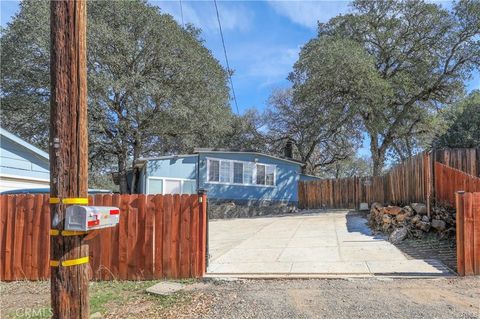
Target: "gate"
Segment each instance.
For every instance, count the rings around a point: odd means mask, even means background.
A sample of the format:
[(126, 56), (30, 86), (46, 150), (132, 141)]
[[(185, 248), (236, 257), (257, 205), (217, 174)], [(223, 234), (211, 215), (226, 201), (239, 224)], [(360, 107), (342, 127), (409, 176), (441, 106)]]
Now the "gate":
[(457, 192), (456, 197), (456, 229), (457, 251), (457, 271), (460, 276), (476, 275), (480, 275), (480, 192), (474, 193)]
[[(202, 277), (206, 270), (206, 228), (207, 224), (206, 195), (135, 195), (100, 194), (89, 197), (89, 204), (97, 206), (115, 206), (121, 209), (119, 226), (93, 231), (88, 235), (91, 278), (95, 280), (143, 280), (167, 278), (179, 278)], [(49, 196), (41, 194), (30, 195), (0, 195), (0, 277), (1, 281), (49, 279), (50, 275), (49, 261), (50, 257), (50, 213)]]

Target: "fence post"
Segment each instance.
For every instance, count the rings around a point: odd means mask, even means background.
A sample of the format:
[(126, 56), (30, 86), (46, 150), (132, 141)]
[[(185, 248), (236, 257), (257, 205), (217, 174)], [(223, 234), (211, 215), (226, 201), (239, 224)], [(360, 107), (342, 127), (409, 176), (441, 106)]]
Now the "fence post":
[(200, 219), (199, 217), (200, 225), (200, 230), (199, 234), (200, 242), (199, 240), (200, 245), (199, 249), (200, 253), (200, 259), (199, 261), (200, 265), (200, 269), (199, 274), (202, 278), (206, 271), (208, 260), (208, 222), (207, 199), (207, 191), (204, 189), (198, 189), (199, 200), (200, 204)]
[(431, 213), (431, 170), (432, 165), (431, 156), (429, 152), (425, 152), (424, 155), (423, 167), (424, 175), (424, 187), (426, 206), (427, 212), (427, 216), (430, 217)]
[(464, 214), (464, 191), (460, 191), (456, 193), (456, 245), (457, 267), (457, 271), (460, 276), (464, 276), (465, 274), (464, 248), (463, 244), (464, 242), (463, 214)]

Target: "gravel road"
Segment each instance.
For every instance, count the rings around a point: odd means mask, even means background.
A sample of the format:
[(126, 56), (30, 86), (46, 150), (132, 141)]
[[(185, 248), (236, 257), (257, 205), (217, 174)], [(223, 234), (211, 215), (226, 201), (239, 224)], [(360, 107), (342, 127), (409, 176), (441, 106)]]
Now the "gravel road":
[(218, 283), (206, 290), (216, 298), (207, 313), (203, 314), (201, 318), (347, 318), (449, 318), (480, 318), (480, 277), (465, 279), (389, 279), (313, 280), (267, 280), (224, 282)]
[[(366, 279), (258, 280), (242, 280), (232, 281), (210, 280), (188, 283), (185, 289), (176, 295), (165, 297), (145, 294), (145, 289), (150, 283), (100, 282), (91, 284), (91, 297), (96, 299), (103, 290), (108, 289), (108, 297), (119, 302), (105, 304), (101, 318), (223, 318), (276, 318), (313, 318), (344, 319), (365, 318), (371, 319), (382, 318), (440, 318), (450, 319), (463, 318), (480, 318), (480, 277), (460, 278), (416, 279), (391, 279), (378, 277)], [(49, 282), (14, 282), (1, 284), (0, 313), (10, 318), (17, 308), (31, 307), (36, 308), (49, 307)]]

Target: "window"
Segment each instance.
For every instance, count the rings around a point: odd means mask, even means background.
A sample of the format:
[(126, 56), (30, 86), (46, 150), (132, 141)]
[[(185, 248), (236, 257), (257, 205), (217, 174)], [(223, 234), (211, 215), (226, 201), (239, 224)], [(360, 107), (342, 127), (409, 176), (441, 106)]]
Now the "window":
[(212, 181), (217, 182), (219, 181), (219, 161), (217, 160), (209, 160), (208, 162), (209, 168), (208, 166), (209, 172), (208, 181)]
[(196, 194), (196, 180), (190, 179), (175, 179), (160, 177), (149, 177), (147, 184), (148, 185), (147, 194)]
[(265, 177), (266, 169), (265, 165), (257, 164), (256, 167), (257, 168), (256, 173), (256, 184), (261, 185), (265, 185)]
[(165, 194), (181, 194), (181, 181), (179, 180), (170, 180), (166, 179), (165, 182)]
[(245, 163), (244, 166), (244, 173), (243, 171), (244, 177), (243, 175), (244, 180), (244, 184), (254, 184), (253, 181), (253, 175), (254, 163)]
[(275, 175), (275, 167), (270, 165), (266, 166), (266, 171), (265, 184), (268, 185), (272, 186), (274, 185)]
[(163, 194), (163, 180), (161, 179), (149, 179), (148, 184), (148, 188), (147, 193), (150, 194)]
[(220, 182), (225, 183), (229, 183), (231, 182), (230, 169), (230, 161), (220, 161)]
[(234, 162), (233, 171), (233, 181), (234, 183), (243, 184), (244, 182), (243, 178), (244, 174), (244, 164), (240, 162)]
[(196, 192), (196, 181), (192, 181), (187, 180), (183, 181), (182, 190), (182, 194), (195, 194)]
[(220, 183), (231, 184), (270, 186), (275, 186), (276, 170), (276, 165), (260, 164), (253, 162), (226, 160), (214, 159), (208, 159), (207, 162), (208, 171), (207, 175), (208, 177), (207, 181), (215, 183), (216, 182)]

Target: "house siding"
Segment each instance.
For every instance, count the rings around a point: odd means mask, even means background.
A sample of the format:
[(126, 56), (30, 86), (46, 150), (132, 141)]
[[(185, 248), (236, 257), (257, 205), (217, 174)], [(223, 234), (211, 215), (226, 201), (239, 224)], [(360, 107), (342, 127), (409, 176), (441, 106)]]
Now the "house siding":
[(0, 173), (8, 175), (13, 175), (27, 178), (40, 179), (48, 181), (49, 179), (49, 164), (48, 160), (42, 158), (10, 140), (2, 137), (1, 141), (0, 156)]
[[(197, 189), (206, 189), (210, 202), (218, 202), (233, 201), (238, 203), (247, 204), (267, 202), (281, 202), (296, 205), (298, 201), (298, 184), (301, 168), (300, 164), (290, 162), (260, 154), (238, 153), (225, 153), (214, 152), (210, 153), (201, 153), (197, 155), (180, 156), (176, 158), (171, 158), (149, 159), (140, 171), (138, 189), (139, 193), (148, 193), (148, 184), (152, 179), (158, 178), (192, 180), (196, 181)], [(207, 181), (207, 162), (209, 158), (214, 159), (250, 162), (256, 162), (262, 164), (276, 165), (275, 186), (229, 184), (217, 183), (212, 183)]]
[(184, 180), (196, 180), (197, 165), (198, 157), (196, 156), (180, 156), (176, 158), (158, 159), (153, 159), (148, 161), (140, 173), (140, 177), (139, 180), (140, 182), (139, 193), (148, 193), (148, 188), (149, 178), (181, 179)]
[[(282, 160), (259, 154), (239, 153), (201, 153), (199, 157), (200, 158), (199, 171), (199, 187), (207, 190), (209, 199), (218, 201), (227, 200), (231, 200), (250, 203), (255, 202), (271, 201), (292, 203), (296, 204), (298, 200), (298, 184), (300, 169), (300, 165), (288, 162)], [(207, 159), (209, 158), (253, 162), (257, 159), (257, 163), (262, 164), (276, 165), (276, 175), (275, 186), (249, 185), (237, 185), (217, 183), (209, 183), (207, 180)]]
[(49, 186), (49, 163), (48, 159), (31, 150), (32, 146), (16, 137), (8, 138), (13, 135), (9, 133), (4, 134), (2, 129), (2, 134), (0, 140), (0, 191), (24, 188), (36, 188)]

